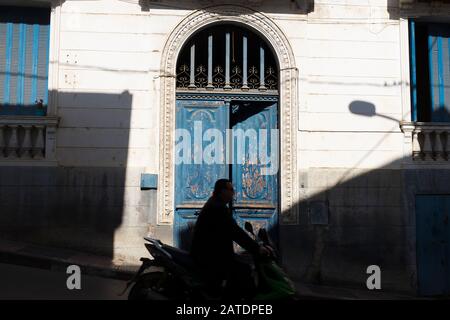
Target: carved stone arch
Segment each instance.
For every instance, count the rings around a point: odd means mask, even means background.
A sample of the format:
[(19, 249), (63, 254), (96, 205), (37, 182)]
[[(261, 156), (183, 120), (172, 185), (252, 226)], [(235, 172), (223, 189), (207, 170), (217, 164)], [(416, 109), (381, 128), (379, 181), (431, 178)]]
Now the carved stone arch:
[(279, 66), (279, 86), (280, 140), (280, 161), (279, 165), (280, 175), (280, 224), (296, 224), (298, 220), (295, 204), (297, 200), (297, 143), (297, 123), (298, 70), (295, 63), (293, 52), (286, 37), (282, 31), (268, 16), (245, 7), (230, 5), (220, 5), (208, 7), (193, 12), (183, 19), (172, 32), (169, 36), (162, 53), (160, 81), (161, 85), (160, 134), (160, 156), (159, 171), (158, 224), (172, 224), (174, 216), (174, 184), (175, 180), (174, 153), (175, 112), (176, 92), (176, 66), (178, 55), (185, 42), (194, 34), (205, 27), (212, 24), (227, 22), (240, 24), (257, 32), (272, 48)]

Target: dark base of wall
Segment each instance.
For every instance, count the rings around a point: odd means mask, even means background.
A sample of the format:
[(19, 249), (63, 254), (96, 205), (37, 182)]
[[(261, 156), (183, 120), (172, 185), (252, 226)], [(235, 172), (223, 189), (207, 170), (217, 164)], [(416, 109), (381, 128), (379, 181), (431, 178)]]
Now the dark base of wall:
[[(283, 263), (289, 273), (302, 281), (318, 284), (345, 286), (367, 290), (366, 282), (370, 274), (366, 273), (368, 265), (377, 265), (381, 268), (382, 289), (410, 294), (417, 294), (416, 238), (415, 213), (415, 195), (420, 194), (450, 194), (450, 170), (423, 169), (395, 170), (375, 170), (355, 177), (343, 183), (338, 183), (319, 192), (313, 192), (321, 180), (326, 181), (330, 175), (339, 174), (330, 169), (322, 170), (314, 168), (314, 172), (303, 172), (301, 176), (303, 188), (311, 188), (313, 196), (297, 204), (300, 224), (280, 226), (280, 245), (283, 257)], [(312, 219), (311, 203), (317, 201), (327, 204), (328, 212), (328, 223), (324, 225), (314, 225)]]

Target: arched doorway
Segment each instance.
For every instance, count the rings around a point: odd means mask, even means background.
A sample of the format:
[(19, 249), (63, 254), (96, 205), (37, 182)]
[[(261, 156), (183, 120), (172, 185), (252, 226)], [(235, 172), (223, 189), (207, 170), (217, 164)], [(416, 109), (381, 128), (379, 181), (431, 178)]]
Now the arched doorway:
[(277, 230), (279, 206), (279, 121), (278, 117), (279, 87), (279, 73), (278, 66), (271, 47), (257, 34), (246, 28), (237, 24), (216, 24), (202, 29), (190, 37), (184, 44), (179, 53), (176, 66), (176, 101), (175, 126), (174, 241), (176, 246), (187, 249), (190, 245), (190, 240), (197, 213), (211, 194), (215, 181), (220, 178), (231, 179), (236, 189), (236, 198), (233, 205), (233, 212), (236, 220), (243, 226), (245, 221), (250, 221), (256, 230), (261, 227), (267, 228), (273, 238), (277, 239)]
[[(167, 243), (173, 242), (175, 214), (175, 172), (174, 155), (175, 151), (176, 89), (176, 63), (182, 48), (193, 35), (207, 27), (220, 23), (238, 24), (258, 31), (261, 36), (272, 48), (279, 67), (279, 116), (280, 138), (279, 211), (279, 225), (298, 224), (299, 218), (296, 204), (300, 197), (297, 167), (297, 122), (299, 103), (298, 99), (299, 89), (299, 73), (292, 48), (286, 36), (280, 27), (268, 16), (263, 13), (245, 7), (233, 5), (214, 5), (190, 13), (176, 26), (167, 39), (162, 52), (160, 68), (160, 76), (155, 81), (159, 82), (159, 96), (160, 100), (159, 119), (159, 134), (160, 138), (159, 153), (157, 226), (165, 238), (170, 229), (170, 236), (166, 238)], [(280, 237), (284, 234), (280, 230)]]

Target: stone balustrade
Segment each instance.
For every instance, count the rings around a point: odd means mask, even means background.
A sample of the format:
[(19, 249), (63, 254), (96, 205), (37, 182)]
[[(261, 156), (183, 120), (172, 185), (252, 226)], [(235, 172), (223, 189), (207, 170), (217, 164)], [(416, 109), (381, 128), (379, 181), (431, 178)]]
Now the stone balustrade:
[(401, 127), (402, 131), (411, 139), (412, 149), (412, 159), (415, 161), (449, 161), (450, 151), (450, 123), (413, 122), (402, 122)]
[(0, 159), (52, 159), (54, 156), (54, 138), (58, 121), (56, 117), (19, 116), (18, 116), (0, 116)]

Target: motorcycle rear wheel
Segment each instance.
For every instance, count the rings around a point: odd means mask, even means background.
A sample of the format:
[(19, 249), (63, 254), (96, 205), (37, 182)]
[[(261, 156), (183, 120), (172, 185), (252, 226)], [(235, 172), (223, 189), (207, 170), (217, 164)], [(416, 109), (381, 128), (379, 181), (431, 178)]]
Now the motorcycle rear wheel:
[(163, 272), (150, 272), (141, 275), (131, 289), (128, 296), (128, 300), (168, 300), (172, 298), (169, 289), (165, 288), (166, 276)]

